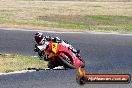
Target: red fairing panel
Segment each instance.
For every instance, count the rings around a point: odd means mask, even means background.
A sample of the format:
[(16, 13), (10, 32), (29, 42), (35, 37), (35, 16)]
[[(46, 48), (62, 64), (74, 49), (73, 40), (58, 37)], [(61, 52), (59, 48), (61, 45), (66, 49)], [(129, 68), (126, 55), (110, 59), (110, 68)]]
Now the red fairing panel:
[[(73, 54), (73, 52), (66, 47), (61, 45), (59, 45), (58, 48), (59, 51), (65, 52), (69, 54), (72, 58), (73, 60), (74, 66), (78, 68), (79, 67), (82, 65), (82, 61), (80, 61), (80, 59)], [(64, 57), (66, 56), (62, 54), (63, 58)]]

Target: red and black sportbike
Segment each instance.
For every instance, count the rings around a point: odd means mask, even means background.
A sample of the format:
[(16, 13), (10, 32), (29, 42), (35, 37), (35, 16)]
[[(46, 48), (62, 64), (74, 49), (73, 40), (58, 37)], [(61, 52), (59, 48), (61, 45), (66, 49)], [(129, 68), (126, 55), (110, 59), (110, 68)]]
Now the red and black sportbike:
[(55, 42), (51, 41), (50, 40), (49, 45), (47, 49), (42, 51), (45, 56), (46, 59), (49, 59), (49, 61), (52, 61), (53, 66), (49, 66), (49, 68), (53, 69), (54, 67), (63, 66), (65, 68), (69, 68), (73, 69), (81, 67), (83, 68), (85, 65), (84, 60), (82, 60), (80, 56), (78, 56), (69, 49), (68, 47), (64, 46), (60, 43)]

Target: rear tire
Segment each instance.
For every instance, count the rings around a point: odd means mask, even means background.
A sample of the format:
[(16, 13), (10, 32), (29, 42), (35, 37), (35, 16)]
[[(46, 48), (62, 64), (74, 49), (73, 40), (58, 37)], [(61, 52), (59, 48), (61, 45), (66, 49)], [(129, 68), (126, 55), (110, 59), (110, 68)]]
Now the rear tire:
[(49, 61), (48, 64), (48, 68), (52, 69), (55, 68), (54, 63), (51, 61)]
[(53, 66), (50, 66), (49, 64), (48, 68), (52, 69), (56, 67)]

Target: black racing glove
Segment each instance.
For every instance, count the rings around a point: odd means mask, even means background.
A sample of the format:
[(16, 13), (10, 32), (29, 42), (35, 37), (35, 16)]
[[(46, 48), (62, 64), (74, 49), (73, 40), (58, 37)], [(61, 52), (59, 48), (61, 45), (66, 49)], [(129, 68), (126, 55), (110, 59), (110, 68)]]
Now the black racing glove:
[(34, 49), (35, 52), (38, 52), (39, 50), (37, 46), (37, 44), (35, 44)]

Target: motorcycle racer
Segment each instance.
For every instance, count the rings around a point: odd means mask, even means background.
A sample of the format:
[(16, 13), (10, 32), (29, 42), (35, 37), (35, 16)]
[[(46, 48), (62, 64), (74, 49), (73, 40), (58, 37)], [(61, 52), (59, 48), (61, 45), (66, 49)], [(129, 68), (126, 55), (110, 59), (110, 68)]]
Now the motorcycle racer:
[[(40, 59), (40, 60), (44, 60), (49, 62), (48, 65), (48, 67), (51, 67), (53, 64), (54, 63), (48, 60), (50, 59), (48, 59), (43, 55), (42, 51), (47, 49), (50, 41), (52, 40), (52, 41), (62, 44), (62, 45), (67, 47), (74, 53), (75, 53), (76, 56), (81, 56), (79, 54), (80, 50), (77, 50), (74, 48), (69, 44), (68, 43), (67, 41), (62, 40), (58, 37), (53, 38), (53, 37), (48, 36), (44, 36), (44, 34), (40, 32), (36, 32), (38, 33), (35, 33), (34, 37), (37, 44), (35, 44), (34, 52), (35, 51), (36, 53), (37, 51)], [(44, 46), (40, 49), (42, 50), (38, 50), (37, 47), (37, 46)]]

